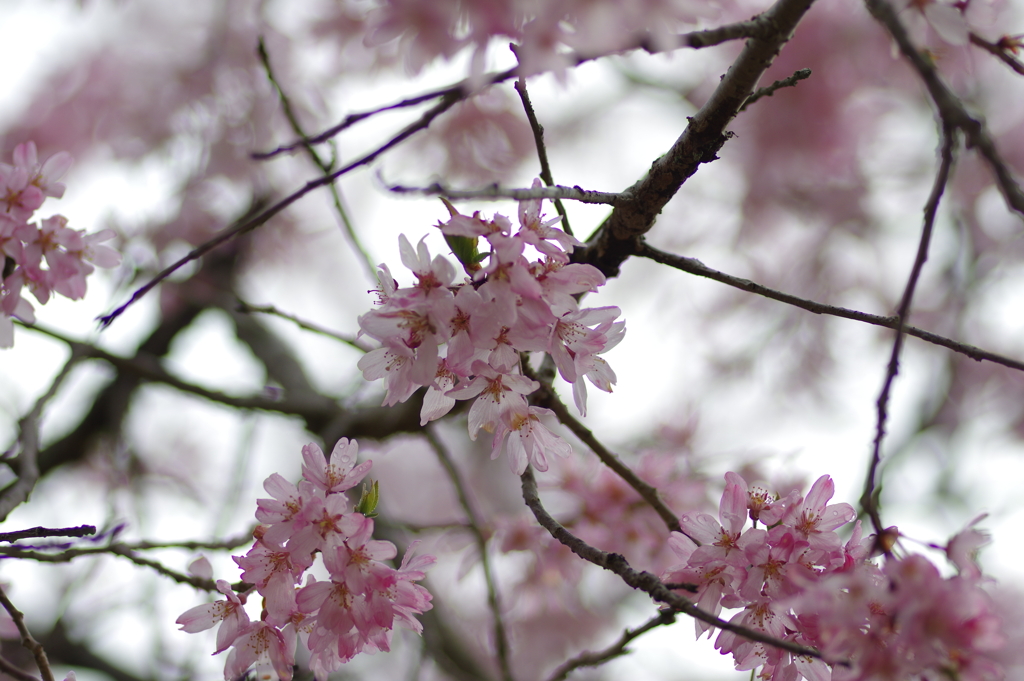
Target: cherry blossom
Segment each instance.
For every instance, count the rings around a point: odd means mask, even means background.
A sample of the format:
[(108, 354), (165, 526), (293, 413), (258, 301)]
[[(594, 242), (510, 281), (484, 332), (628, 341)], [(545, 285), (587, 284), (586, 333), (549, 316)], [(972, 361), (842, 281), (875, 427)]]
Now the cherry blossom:
[[(792, 498), (784, 515), (766, 501), (773, 496), (758, 488), (749, 489), (742, 477), (730, 471), (719, 511), (721, 524), (708, 514), (683, 514), (679, 523), (689, 536), (674, 533), (668, 543), (681, 561), (663, 574), (665, 582), (696, 585), (695, 603), (716, 616), (725, 608), (740, 610), (730, 621), (821, 652), (821, 658), (793, 655), (728, 631), (721, 631), (714, 645), (724, 654), (732, 654), (737, 670), (760, 670), (756, 678), (777, 680), (844, 681), (890, 678), (952, 678), (990, 681), (1005, 678), (1000, 660), (1007, 642), (1000, 615), (971, 556), (984, 538), (972, 525), (942, 547), (961, 574), (945, 579), (928, 559), (919, 555), (889, 555), (880, 566), (870, 560), (874, 537), (863, 537), (858, 522), (849, 541), (841, 546), (834, 530), (854, 520), (849, 504), (827, 504), (835, 491), (831, 478), (822, 475), (804, 498)], [(763, 520), (767, 514), (780, 518), (767, 529), (743, 528), (748, 509)], [(710, 627), (698, 622), (697, 637)]]
[[(601, 355), (620, 343), (625, 331), (618, 307), (580, 308), (575, 297), (602, 285), (605, 279), (594, 266), (569, 263), (569, 254), (579, 242), (555, 227), (560, 218), (544, 220), (539, 199), (520, 201), (518, 215), (521, 229), (513, 235), (511, 222), (499, 213), (488, 221), (478, 213), (466, 217), (446, 202), (452, 219), (438, 226), (447, 239), (467, 239), (472, 246), (464, 253), (454, 250), (473, 280), (454, 284), (454, 269), (446, 257), (431, 256), (423, 239), (415, 248), (403, 234), (399, 240), (402, 263), (416, 276), (416, 286), (400, 287), (385, 264), (381, 265), (378, 308), (358, 318), (361, 331), (383, 343), (357, 362), (366, 380), (384, 379), (386, 406), (405, 401), (419, 388), (427, 388), (420, 414), (422, 425), (448, 414), (457, 400), (474, 399), (467, 418), (470, 438), (475, 440), (481, 428), (494, 434), (492, 454), (508, 451), (511, 469), (521, 474), (529, 461), (539, 470), (547, 470), (549, 454), (566, 455), (570, 447), (539, 420), (547, 412), (529, 406), (527, 397), (539, 388), (539, 383), (523, 375), (522, 364), (527, 353), (546, 352), (552, 357), (562, 378), (571, 383), (579, 413), (586, 415), (585, 379), (609, 393), (617, 377)], [(467, 254), (477, 252), (477, 243), (482, 237), (492, 246), (483, 265)], [(542, 257), (532, 262), (527, 258), (531, 250)]]
[[(360, 511), (352, 511), (346, 493), (369, 472), (371, 461), (357, 464), (358, 442), (342, 438), (334, 447), (329, 462), (315, 443), (303, 446), (303, 480), (295, 486), (276, 473), (269, 477), (264, 486), (275, 498), (259, 500), (256, 514), (261, 523), (254, 535), (256, 540), (248, 554), (234, 557), (245, 579), (263, 597), (264, 607), (260, 620), (251, 622), (243, 607), (245, 598), (236, 594), (225, 580), (216, 584), (228, 600), (194, 607), (177, 618), (184, 631), (194, 634), (219, 624), (216, 654), (231, 648), (225, 666), (225, 678), (229, 681), (243, 676), (254, 665), (258, 674), (289, 681), (293, 672), (296, 645), (301, 639), (312, 653), (310, 665), (318, 681), (324, 681), (330, 673), (360, 652), (389, 650), (391, 631), (396, 624), (421, 632), (421, 628), (414, 616), (431, 608), (429, 592), (415, 582), (421, 581), (434, 558), (428, 555), (413, 556), (414, 546), (409, 548), (398, 570), (387, 564), (398, 552), (391, 542), (372, 539), (374, 521)], [(322, 555), (330, 581), (317, 581), (312, 575), (300, 586), (316, 555)]]
[(26, 287), (41, 304), (46, 304), (54, 292), (73, 300), (81, 299), (86, 293), (86, 277), (94, 271), (94, 266), (109, 268), (120, 264), (120, 254), (111, 247), (101, 243), (115, 237), (114, 231), (110, 229), (87, 235), (82, 231), (70, 229), (66, 217), (56, 215), (43, 219), (37, 224), (32, 222), (35, 211), (42, 206), (47, 197), (61, 198), (66, 187), (58, 181), (71, 166), (71, 156), (63, 151), (39, 164), (35, 144), (27, 142), (17, 146), (13, 154), (14, 166), (0, 163), (0, 250), (5, 264), (0, 282), (0, 348), (11, 347), (13, 343), (13, 317), (32, 324), (35, 320), (32, 304), (21, 295)]

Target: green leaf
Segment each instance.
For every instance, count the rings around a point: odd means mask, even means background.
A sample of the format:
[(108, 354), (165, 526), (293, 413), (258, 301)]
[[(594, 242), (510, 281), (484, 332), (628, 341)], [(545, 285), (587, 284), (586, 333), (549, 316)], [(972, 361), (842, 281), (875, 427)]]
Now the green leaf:
[(368, 490), (366, 483), (362, 484), (362, 490), (360, 499), (356, 506), (356, 511), (370, 518), (374, 518), (378, 515), (375, 510), (379, 501), (379, 481), (374, 481)]

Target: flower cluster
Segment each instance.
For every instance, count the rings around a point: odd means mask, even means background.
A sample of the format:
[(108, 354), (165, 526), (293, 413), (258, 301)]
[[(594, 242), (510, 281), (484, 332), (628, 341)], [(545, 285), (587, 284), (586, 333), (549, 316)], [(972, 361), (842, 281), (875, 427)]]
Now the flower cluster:
[[(383, 378), (387, 389), (384, 405), (406, 401), (418, 387), (428, 387), (421, 413), (422, 425), (447, 414), (458, 400), (476, 398), (469, 412), (469, 435), (475, 440), (480, 429), (493, 433), (492, 456), (497, 458), (507, 443), (511, 469), (520, 475), (530, 462), (540, 471), (548, 470), (546, 453), (568, 454), (570, 448), (541, 422), (551, 411), (528, 405), (526, 397), (540, 386), (522, 373), (523, 352), (548, 352), (561, 376), (572, 384), (576, 406), (585, 415), (587, 391), (584, 379), (610, 393), (616, 375), (600, 355), (618, 344), (625, 330), (617, 307), (580, 308), (575, 296), (603, 285), (606, 278), (592, 265), (569, 263), (569, 254), (580, 242), (553, 226), (559, 219), (542, 220), (540, 199), (519, 202), (520, 230), (513, 235), (511, 221), (499, 214), (490, 220), (462, 215), (450, 207), (451, 220), (439, 226), (470, 277), (455, 286), (456, 268), (443, 256), (432, 257), (422, 239), (415, 250), (403, 234), (400, 238), (401, 258), (418, 280), (413, 287), (399, 288), (386, 265), (381, 264), (380, 308), (359, 317), (361, 332), (383, 343), (357, 363), (367, 381)], [(484, 237), (491, 249), (486, 255), (477, 253), (479, 237)], [(529, 245), (544, 257), (532, 262), (524, 255)]]
[[(296, 642), (301, 638), (311, 652), (310, 666), (319, 681), (360, 652), (389, 651), (393, 626), (400, 625), (420, 633), (422, 626), (414, 616), (431, 608), (431, 595), (418, 583), (435, 560), (432, 555), (414, 556), (414, 544), (409, 547), (398, 570), (382, 562), (396, 557), (396, 547), (389, 542), (372, 539), (374, 498), (352, 510), (346, 491), (358, 484), (371, 468), (371, 461), (356, 465), (358, 444), (343, 438), (336, 444), (329, 462), (315, 443), (303, 447), (303, 480), (296, 486), (274, 473), (263, 485), (273, 498), (258, 500), (256, 542), (247, 555), (233, 558), (243, 571), (242, 579), (263, 597), (262, 619), (252, 622), (243, 607), (249, 591), (237, 594), (225, 580), (216, 582), (227, 600), (195, 607), (182, 614), (176, 621), (186, 633), (204, 631), (219, 623), (216, 654), (231, 648), (225, 667), (226, 680), (240, 678), (254, 663), (262, 678), (292, 678)], [(319, 581), (309, 574), (303, 587), (299, 584), (319, 552), (331, 580)]]
[(0, 163), (0, 260), (3, 264), (0, 280), (0, 348), (13, 346), (13, 317), (32, 323), (35, 319), (32, 304), (22, 296), (22, 289), (27, 288), (41, 304), (46, 304), (52, 293), (58, 293), (74, 300), (82, 298), (86, 291), (86, 278), (96, 266), (114, 268), (120, 261), (120, 255), (110, 247), (99, 244), (115, 236), (113, 230), (105, 230), (90, 235), (67, 227), (67, 219), (59, 215), (44, 219), (37, 224), (32, 222), (35, 211), (41, 207), (47, 197), (61, 198), (66, 187), (57, 181), (66, 173), (72, 162), (70, 155), (63, 152), (52, 156), (43, 164), (39, 163), (34, 142), (17, 145), (13, 155), (14, 166)]
[[(949, 679), (995, 681), (1005, 675), (993, 654), (1005, 645), (995, 604), (985, 590), (972, 554), (985, 541), (981, 532), (968, 528), (943, 547), (960, 574), (947, 579), (922, 555), (888, 556), (881, 567), (870, 561), (876, 538), (862, 536), (859, 521), (845, 545), (834, 530), (854, 520), (855, 512), (848, 503), (828, 504), (835, 490), (831, 478), (822, 475), (804, 498), (795, 491), (781, 499), (748, 484), (736, 473), (729, 473), (717, 520), (707, 513), (684, 514), (679, 521), (686, 535), (674, 533), (669, 542), (683, 562), (665, 571), (665, 582), (695, 590), (695, 601), (701, 608), (718, 616), (723, 607), (741, 610), (730, 621), (821, 652), (822, 658), (797, 655), (722, 630), (714, 645), (724, 654), (732, 653), (737, 670), (760, 669), (759, 679), (778, 681), (859, 681), (871, 679)], [(696, 621), (698, 637), (712, 626)], [(749, 516), (755, 526), (744, 529)]]

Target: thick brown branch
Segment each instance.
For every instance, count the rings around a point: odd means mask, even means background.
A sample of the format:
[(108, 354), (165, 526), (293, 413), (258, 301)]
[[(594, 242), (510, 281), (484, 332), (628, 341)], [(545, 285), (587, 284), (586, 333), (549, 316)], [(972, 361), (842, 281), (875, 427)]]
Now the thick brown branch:
[(623, 193), (624, 197), (588, 242), (587, 248), (575, 251), (574, 261), (592, 263), (609, 277), (617, 275), (621, 263), (633, 253), (636, 240), (649, 231), (663, 208), (701, 164), (713, 161), (729, 135), (725, 129), (757, 86), (758, 81), (792, 34), (813, 0), (779, 0), (771, 8), (753, 20), (761, 29), (747, 43), (743, 51), (727, 72), (707, 102), (691, 119), (686, 129), (668, 152), (654, 162), (646, 175)]

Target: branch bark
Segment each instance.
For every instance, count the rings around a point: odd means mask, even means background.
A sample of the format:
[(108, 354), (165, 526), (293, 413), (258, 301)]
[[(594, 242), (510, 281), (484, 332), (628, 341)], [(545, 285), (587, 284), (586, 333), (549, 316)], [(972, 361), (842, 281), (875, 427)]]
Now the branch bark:
[(726, 128), (756, 88), (758, 82), (792, 34), (814, 0), (779, 0), (773, 6), (753, 20), (760, 28), (757, 36), (749, 39), (742, 53), (729, 69), (705, 105), (692, 117), (686, 129), (667, 153), (655, 161), (646, 175), (623, 193), (623, 198), (587, 243), (587, 247), (574, 252), (573, 261), (591, 263), (609, 277), (617, 276), (621, 263), (634, 253), (637, 240), (651, 229), (658, 215), (700, 165), (717, 159), (717, 154), (730, 135)]

